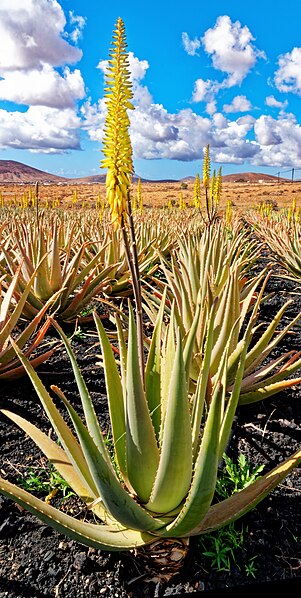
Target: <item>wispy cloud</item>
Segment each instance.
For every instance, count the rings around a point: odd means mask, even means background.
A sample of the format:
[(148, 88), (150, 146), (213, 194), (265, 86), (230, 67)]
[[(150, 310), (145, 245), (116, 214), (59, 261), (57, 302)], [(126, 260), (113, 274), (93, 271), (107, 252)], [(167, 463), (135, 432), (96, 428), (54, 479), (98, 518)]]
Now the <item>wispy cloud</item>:
[(196, 38), (192, 40), (193, 39), (190, 39), (187, 33), (188, 32), (183, 32), (182, 35), (182, 41), (184, 48), (188, 55), (193, 56), (198, 54), (198, 51), (201, 46), (201, 42), (200, 39)]
[(86, 23), (86, 19), (83, 16), (75, 15), (73, 11), (69, 11), (69, 16), (70, 24), (75, 26), (74, 27), (74, 28), (70, 34), (70, 38), (76, 45), (82, 36), (82, 34), (83, 30)]

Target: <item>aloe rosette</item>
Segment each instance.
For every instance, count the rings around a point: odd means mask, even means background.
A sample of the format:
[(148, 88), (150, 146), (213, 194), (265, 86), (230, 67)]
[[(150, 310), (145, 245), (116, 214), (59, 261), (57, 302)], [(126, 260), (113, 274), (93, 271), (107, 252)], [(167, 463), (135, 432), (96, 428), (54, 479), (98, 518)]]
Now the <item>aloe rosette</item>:
[(29, 375), (47, 415), (60, 441), (59, 445), (30, 422), (7, 410), (1, 410), (31, 437), (58, 471), (99, 520), (99, 524), (77, 520), (0, 477), (0, 492), (11, 498), (51, 526), (83, 544), (106, 550), (124, 550), (156, 542), (160, 539), (189, 537), (216, 529), (236, 519), (252, 508), (270, 492), (301, 460), (301, 450), (296, 453), (242, 491), (218, 503), (213, 503), (218, 467), (227, 443), (239, 397), (247, 344), (253, 322), (248, 325), (231, 395), (226, 398), (226, 373), (229, 341), (226, 345), (215, 381), (210, 376), (210, 358), (213, 347), (214, 304), (208, 322), (203, 367), (198, 379), (195, 392), (190, 394), (188, 388), (192, 349), (200, 311), (196, 314), (185, 348), (173, 315), (163, 342), (161, 329), (164, 311), (162, 304), (151, 340), (150, 349), (145, 369), (145, 389), (139, 368), (136, 324), (130, 307), (128, 343), (124, 338), (122, 328), (118, 324), (119, 340), (119, 367), (99, 316), (94, 316), (101, 345), (111, 423), (114, 452), (112, 456), (104, 441), (91, 399), (67, 338), (58, 325), (54, 323), (62, 338), (71, 361), (83, 407), (84, 422), (78, 415), (60, 389), (55, 386), (51, 387), (64, 404), (71, 419), (75, 434), (71, 431), (34, 369), (14, 344), (16, 351)]

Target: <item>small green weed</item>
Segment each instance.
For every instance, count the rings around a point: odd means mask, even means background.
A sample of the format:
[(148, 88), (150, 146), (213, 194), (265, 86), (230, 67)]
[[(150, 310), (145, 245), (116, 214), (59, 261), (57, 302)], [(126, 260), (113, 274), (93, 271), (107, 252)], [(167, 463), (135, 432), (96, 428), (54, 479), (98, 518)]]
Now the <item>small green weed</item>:
[(225, 498), (247, 487), (260, 477), (260, 474), (264, 468), (264, 465), (262, 464), (251, 470), (251, 465), (246, 459), (245, 455), (240, 454), (236, 465), (225, 453), (223, 457), (225, 464), (225, 469), (223, 475), (217, 480), (216, 489), (218, 496)]
[(257, 557), (258, 556), (255, 556), (251, 558), (248, 563), (245, 564), (245, 571), (247, 576), (251, 576), (256, 579), (256, 575), (257, 569), (255, 564), (254, 561)]
[(51, 498), (59, 493), (64, 501), (65, 500), (75, 494), (69, 485), (56, 470), (51, 463), (49, 466), (31, 467), (27, 470), (24, 476), (17, 480), (17, 483), (25, 490), (34, 494), (46, 494), (46, 500)]
[[(235, 552), (239, 549), (243, 550), (244, 541), (247, 530), (242, 527), (241, 530), (237, 530), (233, 522), (213, 533), (202, 535), (199, 539), (199, 546), (203, 555), (210, 559), (211, 567), (221, 571), (225, 571), (230, 572), (234, 563), (238, 567), (235, 557)], [(253, 469), (243, 453), (239, 455), (237, 465), (231, 458), (224, 454), (223, 457), (225, 465), (222, 475), (217, 479), (216, 490), (217, 497), (226, 498), (252, 484), (259, 477), (265, 465), (260, 465)], [(245, 571), (247, 576), (256, 577), (256, 566), (254, 562), (255, 556), (250, 559), (245, 565)]]

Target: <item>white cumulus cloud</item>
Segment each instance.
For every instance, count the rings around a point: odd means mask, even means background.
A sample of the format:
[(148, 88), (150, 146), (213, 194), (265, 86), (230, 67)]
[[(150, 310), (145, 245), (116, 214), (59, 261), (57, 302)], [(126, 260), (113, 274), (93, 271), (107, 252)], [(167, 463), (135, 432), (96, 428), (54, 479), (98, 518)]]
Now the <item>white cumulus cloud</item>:
[(272, 107), (281, 109), (285, 109), (288, 103), (287, 100), (286, 100), (282, 102), (278, 100), (272, 95), (268, 96), (267, 96), (265, 100), (265, 104), (269, 107)]
[(29, 108), (26, 112), (0, 110), (0, 147), (4, 148), (8, 147), (16, 149), (25, 149), (33, 152), (46, 153), (62, 153), (72, 149), (80, 149), (79, 133), (80, 121), (73, 109), (68, 109), (62, 110), (44, 107), (38, 107), (34, 106)]
[(82, 56), (81, 50), (71, 44), (63, 37), (66, 21), (64, 13), (59, 3), (55, 0), (12, 0), (1, 0), (0, 9), (0, 75), (9, 70), (42, 68), (45, 63), (54, 66), (60, 66), (64, 64), (77, 62)]
[(223, 111), (227, 113), (231, 113), (246, 112), (252, 109), (252, 106), (249, 100), (243, 95), (239, 95), (235, 97), (234, 97), (231, 103), (229, 104), (225, 104), (223, 107)]
[(253, 43), (254, 39), (248, 27), (243, 25), (238, 21), (232, 22), (229, 16), (225, 15), (218, 18), (213, 28), (208, 29), (203, 36), (202, 40), (205, 50), (212, 58), (214, 68), (227, 74), (228, 78), (224, 82), (224, 86), (230, 87), (241, 83), (248, 73), (253, 67), (259, 57), (265, 57), (264, 52), (258, 50)]
[(255, 124), (254, 129), (257, 142), (260, 144), (260, 152), (253, 163), (257, 165), (281, 167), (290, 166), (301, 167), (301, 126), (297, 123), (296, 118), (293, 114), (286, 114), (282, 113), (277, 120), (269, 116), (263, 115), (258, 118)]
[(41, 70), (34, 69), (27, 71), (14, 71), (7, 73), (4, 79), (0, 80), (0, 100), (6, 100), (25, 105), (36, 105), (60, 108), (72, 107), (76, 101), (85, 97), (85, 86), (80, 72), (77, 68), (72, 72), (66, 66), (62, 76), (54, 69), (48, 65), (44, 65)]
[(274, 77), (275, 84), (278, 90), (282, 92), (292, 92), (301, 95), (301, 47), (295, 47), (292, 51), (281, 55), (278, 60), (278, 67)]

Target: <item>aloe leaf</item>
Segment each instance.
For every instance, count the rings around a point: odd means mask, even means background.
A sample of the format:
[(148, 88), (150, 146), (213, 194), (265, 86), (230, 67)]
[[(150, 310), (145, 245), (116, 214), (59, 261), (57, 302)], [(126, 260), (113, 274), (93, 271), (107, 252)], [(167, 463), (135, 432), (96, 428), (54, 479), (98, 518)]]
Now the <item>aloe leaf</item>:
[[(257, 390), (264, 386), (283, 380), (296, 371), (301, 368), (301, 359), (299, 359), (301, 352), (290, 351), (282, 355), (248, 376), (243, 379), (241, 387), (241, 395), (245, 392)], [(291, 356), (291, 358), (278, 370), (272, 375), (268, 375), (274, 370), (276, 370), (277, 366), (281, 364), (286, 358)]]
[(4, 322), (7, 315), (9, 306), (16, 287), (19, 281), (20, 276), (20, 272), (22, 264), (20, 264), (10, 284), (7, 294), (2, 303), (1, 308), (1, 324), (4, 324), (2, 328), (0, 332), (0, 348), (4, 343), (10, 334), (15, 326), (21, 314), (29, 292), (34, 279), (36, 275), (36, 271), (35, 270), (30, 279), (26, 285), (18, 302), (18, 303), (13, 312), (5, 323)]
[(271, 341), (275, 331), (280, 322), (283, 315), (286, 310), (293, 301), (289, 300), (280, 308), (273, 320), (257, 342), (248, 353), (246, 359), (245, 366), (247, 375), (257, 367), (270, 352), (275, 345), (282, 339), (290, 328), (299, 320), (301, 316), (300, 314), (287, 326), (277, 335), (276, 339)]
[[(6, 380), (10, 380), (17, 379), (24, 376), (25, 370), (23, 366), (18, 367), (19, 361), (17, 359), (10, 362), (4, 367), (0, 366), (0, 379)], [(54, 348), (42, 354), (35, 358), (30, 359), (30, 362), (33, 368), (37, 368), (41, 364), (51, 357), (56, 350), (56, 348)]]
[[(54, 295), (54, 297), (47, 301), (45, 305), (41, 309), (38, 313), (33, 319), (24, 329), (21, 333), (15, 340), (15, 341), (21, 350), (33, 334), (44, 315), (52, 304), (52, 300), (60, 293), (60, 291)], [(0, 347), (0, 371), (3, 365), (8, 364), (13, 358), (15, 354), (13, 347), (8, 347), (4, 350), (2, 352)], [(29, 355), (38, 345), (41, 341), (48, 328), (50, 324), (50, 321), (47, 321), (42, 327), (37, 335), (34, 342), (30, 348), (26, 350), (25, 355)]]
[(178, 330), (177, 346), (165, 415), (164, 428), (162, 439), (160, 459), (157, 473), (149, 502), (146, 506), (149, 510), (165, 513), (175, 509), (186, 495), (191, 482), (192, 470), (192, 448), (190, 411), (181, 338)]
[(63, 282), (61, 270), (61, 262), (60, 258), (58, 238), (57, 225), (57, 221), (55, 221), (52, 233), (53, 235), (52, 241), (52, 245), (50, 261), (51, 265), (50, 278), (50, 285), (53, 292), (57, 291), (63, 286)]
[(244, 405), (261, 401), (278, 393), (283, 390), (301, 383), (301, 377), (293, 379), (280, 381), (270, 384), (266, 384), (262, 387), (256, 390), (248, 392), (243, 393), (240, 398), (240, 404)]
[(39, 265), (37, 270), (37, 274), (33, 282), (33, 286), (35, 294), (43, 301), (47, 300), (53, 295), (53, 291), (50, 284), (49, 269), (48, 262), (48, 253), (42, 230), (39, 235), (38, 261)]
[(205, 344), (203, 361), (198, 379), (196, 392), (193, 403), (192, 414), (192, 441), (194, 456), (195, 460), (199, 445), (199, 437), (201, 421), (206, 394), (209, 381), (211, 381), (210, 374), (210, 364), (213, 341), (213, 335), (215, 312), (217, 303), (217, 299), (215, 299), (211, 308), (209, 318)]
[(126, 442), (127, 468), (128, 478), (135, 491), (142, 502), (147, 502), (150, 496), (157, 469), (159, 458), (159, 451), (153, 425), (149, 411), (140, 373), (137, 343), (137, 335), (133, 312), (130, 305), (128, 352), (127, 359), (126, 386), (127, 388), (126, 401)]
[(35, 443), (42, 451), (49, 461), (53, 465), (74, 491), (86, 504), (92, 501), (97, 497), (94, 493), (92, 496), (87, 487), (78, 475), (65, 452), (60, 446), (34, 425), (19, 415), (5, 409), (1, 409), (1, 412), (9, 418), (25, 432)]
[(110, 343), (106, 334), (100, 318), (94, 312), (94, 318), (101, 346), (104, 363), (104, 369), (110, 415), (114, 444), (114, 448), (119, 468), (124, 479), (127, 480), (126, 450), (125, 421), (124, 402), (123, 391), (118, 370)]
[(224, 500), (211, 506), (208, 512), (200, 523), (189, 535), (198, 535), (202, 533), (208, 533), (232, 522), (241, 517), (256, 506), (262, 500), (296, 467), (301, 463), (301, 450), (299, 450), (278, 465), (268, 473), (262, 476), (253, 483), (239, 492)]
[(159, 309), (150, 345), (146, 367), (145, 374), (145, 381), (146, 397), (153, 424), (157, 438), (158, 438), (161, 422), (161, 412), (160, 408), (161, 398), (161, 348), (162, 328), (163, 318), (165, 310), (166, 292), (166, 287), (165, 289), (162, 298), (160, 309)]
[(97, 496), (97, 490), (88, 469), (86, 461), (84, 457), (80, 446), (58, 410), (55, 406), (52, 399), (29, 361), (22, 353), (12, 339), (11, 342), (24, 368), (29, 376), (42, 404), (45, 411), (57, 435), (71, 462), (84, 483), (88, 488), (91, 494)]
[(125, 340), (125, 336), (121, 321), (117, 314), (115, 312), (115, 321), (117, 329), (118, 345), (119, 349), (120, 367), (120, 373), (121, 381), (123, 396), (124, 398), (126, 395), (126, 374), (127, 352), (127, 348)]
[(155, 536), (137, 531), (124, 529), (117, 532), (115, 526), (88, 523), (77, 519), (57, 509), (4, 479), (0, 477), (0, 492), (17, 503), (37, 517), (45, 523), (55, 529), (59, 532), (82, 544), (98, 549), (111, 551), (116, 550), (130, 550), (134, 549), (138, 546), (149, 544), (157, 540)]
[(196, 461), (194, 474), (188, 495), (181, 510), (178, 515), (172, 523), (166, 526), (166, 530), (162, 535), (169, 537), (182, 537), (188, 534), (203, 518), (209, 509), (215, 490), (218, 464), (219, 440), (222, 400), (222, 385), (218, 381), (211, 402), (198, 455)]
[(184, 351), (183, 355), (184, 361), (184, 366), (186, 374), (186, 379), (187, 385), (189, 382), (191, 367), (191, 363), (194, 351), (196, 353), (195, 345), (195, 341), (200, 319), (201, 309), (201, 303), (199, 300), (196, 306), (195, 313), (188, 335), (186, 339)]
[(90, 395), (74, 355), (69, 341), (59, 324), (53, 319), (51, 319), (53, 325), (59, 333), (64, 345), (70, 360), (81, 399), (87, 425), (89, 432), (96, 445), (103, 454), (104, 458), (111, 464), (110, 458), (109, 458), (103, 437)]
[(250, 318), (245, 334), (243, 338), (242, 349), (240, 359), (238, 366), (232, 391), (228, 400), (221, 427), (220, 432), (219, 461), (221, 459), (228, 441), (238, 403), (240, 398), (241, 386), (245, 368), (245, 363), (247, 351), (249, 344), (255, 319), (255, 315)]
[(126, 527), (143, 531), (150, 531), (162, 526), (162, 521), (155, 519), (142, 508), (128, 493), (120, 483), (113, 469), (104, 458), (103, 454), (98, 449), (88, 431), (77, 414), (64, 395), (59, 389), (54, 389), (65, 404), (71, 418), (81, 445), (88, 466), (99, 494), (104, 504), (111, 515), (119, 522)]

